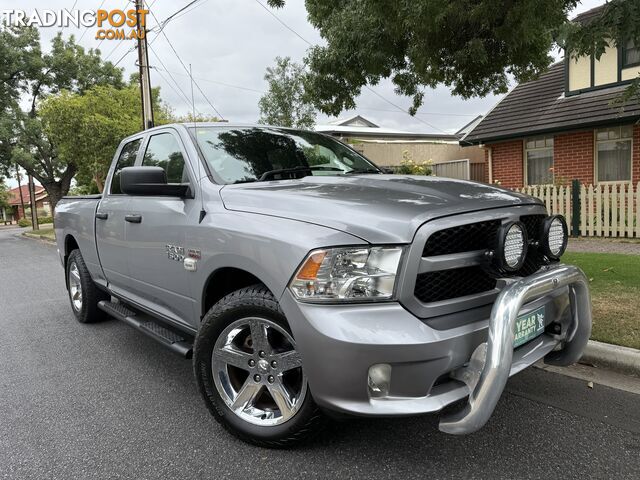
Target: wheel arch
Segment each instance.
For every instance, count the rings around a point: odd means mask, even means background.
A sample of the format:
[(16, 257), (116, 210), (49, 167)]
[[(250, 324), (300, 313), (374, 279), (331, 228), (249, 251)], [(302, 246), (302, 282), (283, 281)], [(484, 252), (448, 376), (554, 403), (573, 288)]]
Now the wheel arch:
[(69, 288), (68, 282), (67, 273), (66, 275), (68, 258), (70, 254), (73, 250), (78, 249), (79, 251), (79, 246), (77, 241), (72, 234), (67, 234), (64, 239), (64, 250), (63, 265), (65, 272), (65, 281), (67, 289)]
[(200, 314), (201, 318), (206, 314), (211, 307), (226, 295), (241, 288), (256, 284), (262, 284), (274, 294), (273, 290), (258, 276), (244, 269), (235, 267), (220, 267), (212, 272), (205, 281), (201, 299), (201, 310)]

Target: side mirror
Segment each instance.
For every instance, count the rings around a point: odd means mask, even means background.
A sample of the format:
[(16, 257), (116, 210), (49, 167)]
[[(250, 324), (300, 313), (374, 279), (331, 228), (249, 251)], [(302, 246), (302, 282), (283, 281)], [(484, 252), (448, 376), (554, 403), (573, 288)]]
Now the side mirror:
[(130, 195), (153, 196), (171, 196), (184, 198), (190, 196), (190, 186), (187, 184), (168, 184), (165, 170), (163, 168), (154, 166), (142, 166), (140, 167), (126, 167), (121, 170), (120, 175), (120, 187), (122, 192)]

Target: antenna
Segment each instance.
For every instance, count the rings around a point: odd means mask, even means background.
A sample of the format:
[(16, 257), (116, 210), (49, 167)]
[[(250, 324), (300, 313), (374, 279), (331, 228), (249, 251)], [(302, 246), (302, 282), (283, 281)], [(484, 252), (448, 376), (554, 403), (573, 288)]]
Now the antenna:
[(199, 223), (201, 223), (206, 215), (206, 211), (204, 207), (204, 200), (202, 190), (202, 186), (201, 163), (202, 159), (200, 158), (197, 146), (198, 137), (197, 126), (197, 122), (195, 106), (194, 89), (194, 82), (192, 72), (192, 67), (189, 63), (189, 72), (191, 91), (192, 113), (192, 117), (194, 129), (194, 136), (196, 144), (197, 165), (198, 187), (201, 204), (201, 209), (199, 217)]

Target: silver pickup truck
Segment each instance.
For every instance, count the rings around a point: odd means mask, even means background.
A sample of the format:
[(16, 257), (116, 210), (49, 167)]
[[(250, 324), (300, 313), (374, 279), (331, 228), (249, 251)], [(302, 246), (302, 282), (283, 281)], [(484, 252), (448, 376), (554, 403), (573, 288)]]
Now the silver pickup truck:
[(274, 127), (219, 124), (174, 124), (147, 130), (121, 141), (101, 196), (67, 197), (56, 207), (55, 229), (72, 309), (78, 321), (88, 324), (108, 316), (122, 320), (186, 358), (192, 358), (196, 382), (209, 410), (224, 427), (246, 441), (269, 447), (285, 447), (307, 437), (322, 425), (327, 415), (404, 416), (436, 412), (457, 401), (440, 419), (439, 429), (452, 434), (470, 434), (488, 422), (509, 377), (539, 360), (558, 366), (578, 361), (591, 332), (591, 308), (587, 280), (578, 268), (558, 263), (568, 243), (567, 222), (560, 216), (549, 216), (539, 200), (493, 186), (444, 178), (387, 174), (347, 145), (319, 133)]

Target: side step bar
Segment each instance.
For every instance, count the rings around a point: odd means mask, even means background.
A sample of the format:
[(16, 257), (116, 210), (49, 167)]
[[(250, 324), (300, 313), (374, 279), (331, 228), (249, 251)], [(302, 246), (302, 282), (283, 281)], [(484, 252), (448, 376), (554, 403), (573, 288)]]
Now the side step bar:
[(98, 303), (98, 307), (109, 315), (114, 317), (135, 328), (184, 358), (190, 359), (192, 356), (193, 347), (191, 342), (186, 338), (163, 326), (150, 316), (132, 311), (122, 304), (104, 300)]

